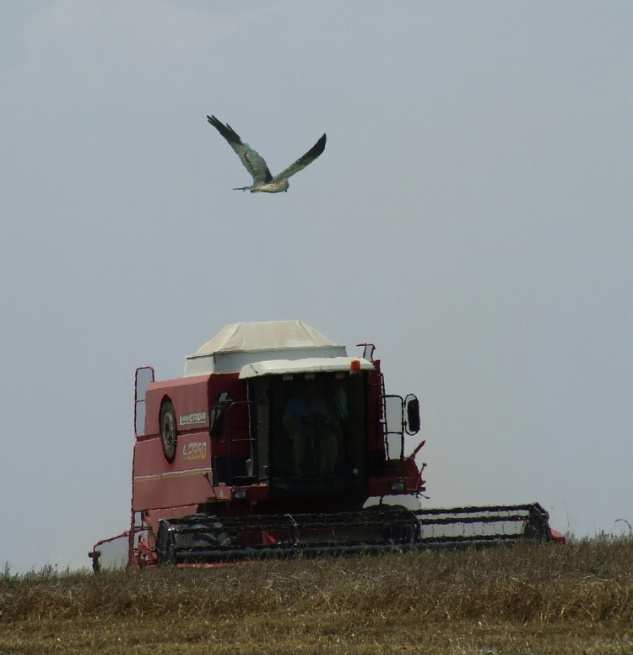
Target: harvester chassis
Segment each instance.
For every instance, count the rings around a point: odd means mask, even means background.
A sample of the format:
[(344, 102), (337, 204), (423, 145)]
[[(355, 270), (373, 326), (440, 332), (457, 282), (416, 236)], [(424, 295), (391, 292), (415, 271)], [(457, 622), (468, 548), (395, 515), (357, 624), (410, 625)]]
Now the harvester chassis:
[[(423, 473), (426, 464), (416, 465), (416, 457), (427, 441), (413, 445), (405, 456), (405, 439), (420, 431), (420, 406), (416, 395), (387, 394), (380, 361), (374, 359), (374, 344), (363, 343), (363, 357), (348, 357), (345, 348), (331, 342), (301, 321), (229, 325), (186, 360), (184, 377), (156, 382), (153, 366), (139, 367), (135, 373), (133, 470), (130, 531), (97, 543), (90, 554), (95, 571), (108, 564), (108, 552), (118, 539), (127, 539), (126, 565), (140, 568), (160, 564), (183, 566), (212, 566), (234, 561), (392, 552), (523, 542), (565, 541), (550, 525), (548, 513), (538, 504), (474, 506), (411, 510), (399, 505), (382, 504), (384, 499), (422, 497), (426, 489)], [(365, 506), (379, 499), (381, 504)]]

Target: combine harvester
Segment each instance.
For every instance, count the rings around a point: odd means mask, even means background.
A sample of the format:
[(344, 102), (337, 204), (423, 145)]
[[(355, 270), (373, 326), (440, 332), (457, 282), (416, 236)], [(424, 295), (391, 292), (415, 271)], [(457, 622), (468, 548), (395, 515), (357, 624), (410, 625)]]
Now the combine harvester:
[(411, 510), (402, 505), (423, 494), (426, 485), (415, 459), (425, 441), (405, 447), (405, 441), (420, 431), (419, 401), (412, 393), (404, 397), (386, 393), (380, 361), (373, 358), (374, 345), (364, 343), (362, 357), (349, 357), (346, 351), (300, 320), (230, 324), (186, 359), (184, 377), (157, 382), (153, 367), (138, 368), (135, 377), (135, 436), (130, 530), (97, 543), (90, 553), (95, 571), (112, 564), (117, 545), (125, 544), (124, 565), (140, 567), (165, 563), (192, 566), (274, 557), (380, 552), (514, 541), (565, 541), (548, 523), (548, 514), (539, 504)]

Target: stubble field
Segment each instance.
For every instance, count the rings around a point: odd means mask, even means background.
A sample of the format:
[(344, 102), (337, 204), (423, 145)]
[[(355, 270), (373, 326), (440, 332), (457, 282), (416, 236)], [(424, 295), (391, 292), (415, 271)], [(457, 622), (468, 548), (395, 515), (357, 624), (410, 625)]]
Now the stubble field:
[(598, 539), (569, 545), (519, 546), (477, 551), (449, 552), (422, 552), (399, 555), (318, 560), (258, 562), (211, 570), (149, 570), (139, 573), (113, 572), (100, 574), (43, 572), (20, 576), (0, 574), (0, 653), (39, 655), (43, 653), (225, 654), (242, 653), (351, 653), (358, 654), (409, 653), (470, 655), (475, 654), (510, 654), (633, 653), (633, 539)]

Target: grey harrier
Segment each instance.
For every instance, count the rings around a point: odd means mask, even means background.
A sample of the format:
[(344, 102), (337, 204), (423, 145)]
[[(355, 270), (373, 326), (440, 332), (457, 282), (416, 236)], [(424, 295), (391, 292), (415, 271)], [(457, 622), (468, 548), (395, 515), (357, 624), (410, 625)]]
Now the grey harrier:
[(242, 163), (254, 179), (252, 185), (234, 188), (234, 190), (249, 190), (253, 192), (261, 192), (276, 193), (288, 190), (289, 185), (288, 178), (300, 171), (321, 155), (324, 150), (326, 142), (326, 134), (323, 134), (314, 146), (300, 158), (276, 176), (271, 174), (263, 157), (247, 144), (243, 143), (240, 137), (228, 124), (224, 124), (214, 116), (207, 116), (208, 122), (215, 127), (226, 140), (239, 157)]

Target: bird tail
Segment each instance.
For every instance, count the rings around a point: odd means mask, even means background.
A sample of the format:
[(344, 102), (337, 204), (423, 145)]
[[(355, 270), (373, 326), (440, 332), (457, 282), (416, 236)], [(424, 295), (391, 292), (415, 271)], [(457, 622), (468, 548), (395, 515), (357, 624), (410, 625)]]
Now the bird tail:
[(243, 186), (245, 187), (238, 187), (231, 189), (234, 190), (241, 190), (243, 191), (248, 190), (252, 187), (248, 186)]

